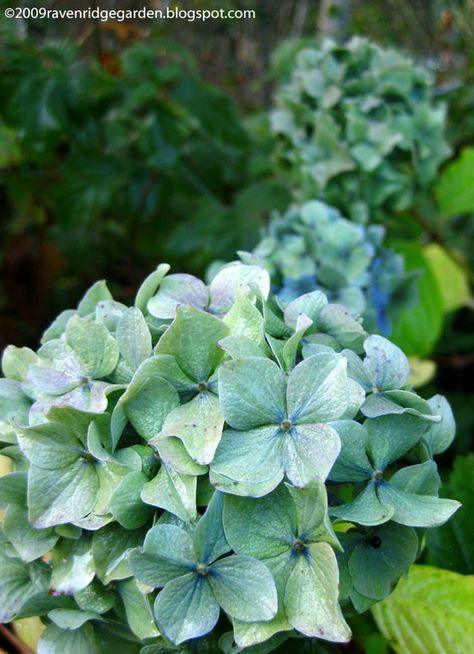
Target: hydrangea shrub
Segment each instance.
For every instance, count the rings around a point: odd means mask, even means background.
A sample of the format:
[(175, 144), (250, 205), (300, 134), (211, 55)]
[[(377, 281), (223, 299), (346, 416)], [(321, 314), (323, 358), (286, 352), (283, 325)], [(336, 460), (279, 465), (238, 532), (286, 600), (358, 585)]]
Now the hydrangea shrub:
[(102, 281), (91, 288), (76, 309), (64, 312), (46, 332), (39, 351), (9, 346), (3, 355), (0, 388), (0, 437), (2, 454), (12, 459), (12, 472), (0, 478), (0, 621), (40, 615), (46, 626), (39, 645), (39, 654), (94, 654), (113, 648), (118, 654), (211, 651), (228, 653), (273, 651), (290, 638), (317, 638), (332, 642), (347, 642), (352, 636), (344, 614), (364, 610), (386, 596), (421, 551), (424, 530), (445, 523), (460, 504), (438, 497), (440, 481), (433, 457), (447, 448), (454, 436), (454, 420), (447, 401), (439, 395), (425, 401), (408, 387), (409, 365), (403, 353), (382, 336), (368, 335), (360, 322), (318, 290), (300, 296), (284, 306), (270, 292), (269, 272), (254, 265), (232, 264), (221, 270), (208, 286), (190, 275), (168, 274), (168, 266), (162, 265), (144, 281), (131, 308), (115, 301)]
[(430, 73), (394, 50), (383, 49), (364, 38), (354, 37), (344, 47), (328, 40), (299, 52), (290, 79), (282, 83), (276, 93), (276, 108), (271, 117), (272, 129), (281, 141), (280, 156), (291, 168), (296, 188), (302, 189), (303, 198), (318, 197), (336, 205), (353, 219), (363, 223), (369, 217), (389, 216), (394, 212), (413, 206), (416, 195), (431, 183), (441, 162), (449, 155), (450, 150), (444, 136), (445, 106), (434, 103)]
[[(313, 200), (289, 208), (283, 215), (277, 215), (271, 220), (264, 236), (253, 252), (257, 261), (270, 272), (275, 292), (283, 302), (287, 303), (308, 292), (322, 290), (330, 301), (344, 306), (355, 315), (362, 315), (367, 329), (388, 335), (399, 312), (408, 306), (415, 299), (414, 274), (405, 272), (403, 257), (392, 250), (383, 247), (385, 228), (380, 225), (363, 226), (352, 222), (343, 217), (337, 209), (317, 200)], [(241, 254), (242, 259), (247, 262), (253, 259), (246, 254)]]

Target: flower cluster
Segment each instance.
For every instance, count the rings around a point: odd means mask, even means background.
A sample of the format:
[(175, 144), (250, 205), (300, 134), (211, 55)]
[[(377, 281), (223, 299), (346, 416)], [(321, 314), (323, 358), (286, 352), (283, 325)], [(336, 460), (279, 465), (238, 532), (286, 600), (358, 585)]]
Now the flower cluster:
[(427, 71), (415, 65), (413, 61), (392, 50), (384, 50), (364, 38), (354, 36), (344, 48), (327, 39), (321, 45), (301, 50), (289, 80), (281, 85), (276, 95), (276, 108), (271, 117), (273, 130), (281, 139), (280, 157), (290, 165), (296, 187), (301, 190), (304, 198), (318, 197), (338, 206), (352, 219), (365, 223), (369, 216), (379, 218), (413, 206), (416, 194), (427, 187), (434, 178), (439, 165), (448, 155), (450, 150), (444, 137), (445, 107), (433, 104), (430, 77)]
[(170, 274), (163, 264), (144, 281), (131, 308), (114, 301), (104, 282), (93, 286), (76, 309), (63, 313), (47, 331), (38, 352), (11, 346), (4, 352), (0, 385), (0, 452), (12, 461), (12, 472), (0, 478), (0, 621), (37, 615), (46, 623), (38, 652), (93, 654), (111, 649), (129, 654), (199, 651), (202, 642), (230, 654), (263, 642), (267, 653), (294, 636), (345, 642), (352, 636), (343, 612), (351, 605), (361, 612), (388, 594), (419, 553), (423, 530), (446, 522), (459, 505), (453, 500), (437, 498), (440, 482), (433, 456), (446, 448), (454, 436), (454, 420), (445, 398), (421, 399), (408, 385), (409, 366), (405, 355), (382, 336), (369, 336), (358, 321), (318, 290), (299, 296), (284, 306), (269, 291), (269, 272), (253, 265), (230, 264), (208, 286), (190, 275)]
[[(414, 273), (405, 273), (403, 257), (383, 247), (384, 227), (377, 225), (362, 226), (351, 222), (342, 216), (337, 209), (319, 201), (314, 200), (290, 207), (284, 215), (277, 215), (272, 219), (262, 240), (253, 251), (256, 260), (270, 272), (276, 294), (286, 303), (305, 293), (315, 290), (322, 290), (331, 302), (341, 304), (356, 316), (362, 315), (366, 329), (388, 335), (395, 317), (414, 300)], [(240, 255), (244, 262), (252, 261), (252, 257), (244, 253)]]

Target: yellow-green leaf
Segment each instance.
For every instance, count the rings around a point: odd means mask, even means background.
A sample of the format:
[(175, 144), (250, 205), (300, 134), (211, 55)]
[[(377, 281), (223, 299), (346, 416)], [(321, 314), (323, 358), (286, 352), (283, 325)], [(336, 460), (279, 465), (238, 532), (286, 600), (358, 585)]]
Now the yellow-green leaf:
[(453, 259), (449, 255), (440, 245), (433, 243), (428, 245), (423, 249), (423, 253), (429, 264), (438, 284), (442, 299), (444, 311), (450, 311), (455, 310), (467, 304), (471, 301), (471, 295), (467, 275), (464, 269)]
[(393, 593), (385, 600), (373, 607), (372, 612), (378, 627), (397, 654), (465, 654), (471, 650), (474, 639), (474, 576), (466, 576), (429, 566), (413, 565), (410, 570), (407, 578), (399, 582)]
[(449, 217), (469, 213), (474, 210), (474, 148), (465, 148), (457, 159), (448, 165), (442, 174), (435, 188), (435, 192), (441, 211), (444, 216)]

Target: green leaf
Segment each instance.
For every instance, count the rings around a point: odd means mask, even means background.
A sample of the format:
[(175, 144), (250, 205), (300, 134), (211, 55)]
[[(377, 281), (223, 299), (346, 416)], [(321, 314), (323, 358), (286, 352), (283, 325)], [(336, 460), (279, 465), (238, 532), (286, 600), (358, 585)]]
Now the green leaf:
[(474, 608), (474, 577), (461, 575), (427, 566), (413, 565), (407, 579), (400, 581), (393, 593), (387, 599), (373, 607), (372, 612), (378, 627), (398, 654), (423, 654), (436, 651), (440, 654), (463, 654), (471, 649), (474, 638), (474, 626), (472, 620)]
[(338, 603), (338, 581), (339, 577), (336, 559), (332, 549), (326, 542), (307, 545), (308, 556), (299, 555), (293, 570), (289, 576), (285, 591), (284, 604), (288, 619), (294, 628), (309, 637), (317, 637), (334, 642), (349, 642), (351, 635), (350, 630), (344, 619)]
[[(441, 295), (443, 303), (443, 308), (445, 312), (453, 311), (469, 304), (472, 300), (467, 272), (439, 245), (432, 243), (425, 246), (423, 250), (423, 255), (427, 260), (436, 279)], [(474, 200), (472, 209), (474, 211)]]
[(38, 645), (38, 654), (63, 654), (66, 652), (74, 652), (74, 654), (99, 654), (99, 650), (96, 643), (92, 626), (87, 623), (80, 628), (75, 630), (69, 630), (61, 629), (54, 624), (50, 624), (43, 633)]
[(472, 518), (474, 507), (474, 453), (463, 457), (456, 458), (445, 492), (462, 502), (462, 506), (448, 523), (435, 530), (430, 530), (427, 534), (427, 555), (428, 563), (468, 575), (474, 568), (474, 522)]
[(156, 477), (144, 485), (141, 492), (141, 500), (147, 504), (161, 508), (172, 513), (185, 522), (189, 522), (196, 518), (196, 477), (177, 473), (163, 464)]
[(271, 573), (261, 562), (249, 557), (240, 555), (233, 555), (224, 558), (214, 563), (210, 566), (207, 578), (217, 601), (227, 614), (242, 621), (250, 622), (270, 620), (277, 613), (277, 593)]
[(216, 396), (209, 392), (201, 392), (190, 401), (173, 409), (166, 417), (161, 432), (162, 436), (175, 436), (182, 441), (191, 457), (200, 465), (205, 465), (210, 463), (214, 457), (215, 452), (221, 438), (224, 420), (220, 410), (219, 401)]
[(152, 342), (151, 335), (146, 322), (141, 311), (137, 308), (132, 307), (126, 310), (117, 326), (116, 337), (119, 350), (125, 362), (132, 372), (136, 371), (140, 364), (152, 354)]
[(135, 579), (129, 579), (118, 584), (118, 591), (124, 604), (127, 620), (130, 627), (134, 634), (141, 640), (152, 638), (159, 636), (159, 632), (155, 625), (152, 611), (148, 597), (139, 588)]
[(91, 323), (77, 316), (73, 316), (68, 322), (66, 329), (66, 340), (68, 344), (75, 352), (83, 364), (87, 375), (94, 379), (98, 379), (103, 378), (112, 373), (118, 363), (119, 353), (118, 347), (115, 340), (103, 325)]
[(463, 149), (459, 157), (448, 165), (444, 170), (439, 179), (435, 187), (435, 192), (442, 214), (448, 218), (454, 216), (471, 213), (474, 211), (474, 179), (473, 175), (474, 161), (474, 148), (467, 147)]
[(219, 397), (222, 412), (227, 423), (234, 429), (247, 430), (264, 425), (273, 424), (278, 425), (286, 415), (286, 389), (285, 376), (275, 363), (268, 359), (258, 358), (245, 359), (226, 362), (219, 369)]
[(167, 583), (164, 589), (159, 593), (154, 606), (154, 612), (156, 620), (161, 632), (173, 643), (179, 644), (191, 638), (197, 638), (211, 631), (218, 621), (219, 615), (219, 606), (207, 581), (204, 577), (192, 573), (188, 573)]
[(397, 247), (397, 251), (404, 256), (407, 271), (416, 270), (420, 271), (421, 275), (418, 281), (418, 288), (419, 298), (416, 305), (401, 312), (398, 319), (395, 323), (391, 339), (407, 355), (415, 355), (421, 357), (426, 357), (432, 352), (433, 348), (441, 333), (443, 322), (443, 316), (444, 312), (442, 295), (439, 286), (433, 273), (429, 262), (418, 245), (406, 243)]
[(145, 360), (137, 370), (125, 393), (120, 399), (118, 404), (137, 431), (146, 441), (158, 435), (169, 412), (179, 405), (179, 397), (177, 391), (160, 375), (159, 364), (156, 358)]
[(228, 335), (228, 327), (217, 318), (190, 306), (180, 306), (176, 312), (176, 318), (161, 338), (155, 349), (155, 354), (167, 354), (173, 356), (184, 373), (193, 380), (197, 382), (207, 382), (225, 354), (218, 346), (218, 341)]
[(143, 472), (132, 472), (122, 479), (116, 488), (111, 498), (110, 505), (110, 511), (116, 520), (126, 529), (135, 529), (144, 525), (153, 516), (153, 510), (142, 501), (141, 494), (142, 490), (148, 481), (147, 477)]
[(316, 354), (304, 360), (291, 371), (288, 381), (288, 416), (291, 421), (299, 425), (303, 424), (325, 422), (338, 419), (342, 416), (348, 406), (346, 359), (336, 354)]

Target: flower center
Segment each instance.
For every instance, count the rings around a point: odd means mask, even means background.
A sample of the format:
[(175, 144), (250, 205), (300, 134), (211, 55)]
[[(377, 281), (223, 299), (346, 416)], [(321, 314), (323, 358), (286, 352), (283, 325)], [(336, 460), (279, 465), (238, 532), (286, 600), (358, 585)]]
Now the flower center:
[(372, 477), (374, 481), (379, 482), (381, 482), (383, 479), (383, 471), (378, 470), (374, 472)]
[(382, 544), (382, 540), (378, 536), (374, 535), (370, 535), (366, 540), (366, 541), (372, 548), (376, 549), (380, 548)]
[(208, 386), (207, 382), (200, 382), (197, 384), (197, 388), (199, 392), (204, 392), (208, 390)]
[(291, 429), (292, 425), (292, 422), (288, 419), (284, 419), (280, 424), (281, 429), (286, 432), (287, 432)]
[(302, 540), (298, 538), (296, 538), (293, 542), (292, 547), (293, 551), (300, 553), (301, 553), (305, 550), (306, 546), (305, 542)]
[(208, 571), (208, 567), (206, 564), (202, 563), (198, 563), (195, 570), (196, 572), (199, 576), (203, 576), (207, 575)]

